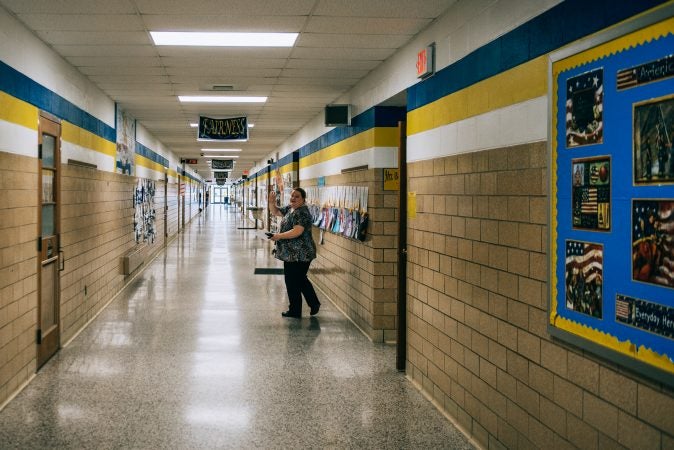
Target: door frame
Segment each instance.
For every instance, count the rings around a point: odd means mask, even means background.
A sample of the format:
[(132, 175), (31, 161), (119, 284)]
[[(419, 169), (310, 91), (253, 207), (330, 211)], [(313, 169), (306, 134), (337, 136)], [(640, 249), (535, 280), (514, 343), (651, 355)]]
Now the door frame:
[(397, 307), (397, 314), (398, 320), (397, 327), (396, 360), (396, 367), (398, 371), (405, 371), (406, 367), (407, 323), (407, 197), (408, 193), (407, 180), (407, 140), (406, 121), (399, 121), (398, 126), (399, 137), (398, 156), (399, 184), (398, 213), (398, 248), (397, 271), (397, 288), (398, 292)]
[[(38, 125), (38, 159), (37, 194), (38, 215), (37, 232), (37, 298), (36, 347), (37, 369), (43, 366), (60, 348), (60, 273), (63, 269), (63, 260), (60, 240), (61, 168), (61, 120), (50, 114), (40, 110)], [(43, 179), (43, 170), (53, 171), (52, 186), (54, 210), (53, 214), (54, 226), (53, 235), (42, 237), (42, 227), (43, 223), (42, 206), (52, 202), (44, 202)], [(42, 323), (43, 315), (43, 289), (44, 267), (54, 265), (55, 270), (53, 284), (53, 306), (54, 310), (53, 324), (48, 326)], [(43, 134), (52, 135), (55, 139), (53, 168), (44, 168), (42, 154)]]

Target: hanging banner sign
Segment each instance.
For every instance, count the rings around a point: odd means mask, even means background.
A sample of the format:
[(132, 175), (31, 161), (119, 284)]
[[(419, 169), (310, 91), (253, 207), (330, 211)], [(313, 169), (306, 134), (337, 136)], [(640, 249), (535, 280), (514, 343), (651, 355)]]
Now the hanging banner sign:
[(232, 170), (233, 168), (233, 160), (225, 160), (213, 159), (211, 162), (211, 167), (214, 171), (215, 169), (222, 170)]
[(248, 139), (248, 132), (247, 117), (219, 118), (212, 118), (200, 116), (198, 130), (198, 140), (214, 140), (219, 141), (234, 140), (239, 141)]

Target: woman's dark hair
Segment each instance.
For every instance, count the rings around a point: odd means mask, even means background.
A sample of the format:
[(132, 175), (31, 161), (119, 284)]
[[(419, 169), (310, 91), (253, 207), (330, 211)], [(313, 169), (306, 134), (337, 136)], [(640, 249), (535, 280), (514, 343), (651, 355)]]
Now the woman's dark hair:
[(295, 188), (292, 190), (299, 192), (303, 200), (306, 200), (306, 193), (304, 189), (297, 187), (299, 188)]

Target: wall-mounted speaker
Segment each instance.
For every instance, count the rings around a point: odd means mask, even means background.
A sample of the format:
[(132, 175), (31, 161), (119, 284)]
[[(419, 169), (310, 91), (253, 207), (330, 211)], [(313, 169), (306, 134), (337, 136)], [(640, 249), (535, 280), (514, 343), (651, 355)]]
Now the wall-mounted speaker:
[(347, 104), (333, 104), (325, 106), (325, 126), (339, 127), (342, 126), (351, 126), (351, 105)]

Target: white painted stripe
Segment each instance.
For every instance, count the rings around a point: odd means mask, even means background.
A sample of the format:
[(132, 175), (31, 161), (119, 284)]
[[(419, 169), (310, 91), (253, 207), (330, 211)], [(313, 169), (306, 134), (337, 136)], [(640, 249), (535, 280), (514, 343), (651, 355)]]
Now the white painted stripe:
[(164, 181), (164, 171), (160, 172), (137, 164), (135, 167), (136, 171), (135, 175), (136, 177), (158, 181)]
[(299, 173), (300, 180), (305, 180), (325, 176), (340, 174), (343, 169), (367, 165), (369, 169), (378, 168), (388, 168), (397, 167), (397, 147), (373, 147), (336, 158), (304, 168), (300, 168)]
[(407, 161), (411, 162), (431, 159), (527, 143), (536, 142), (547, 139), (548, 105), (547, 97), (540, 97), (513, 105), (410, 136), (407, 142)]
[(38, 154), (38, 136), (37, 131), (26, 127), (2, 120), (0, 120), (0, 151), (30, 157), (37, 158)]
[(67, 164), (68, 160), (70, 159), (96, 165), (98, 170), (102, 171), (111, 172), (115, 172), (115, 158), (106, 154), (83, 147), (64, 140), (62, 140), (61, 147), (61, 160), (63, 164)]

